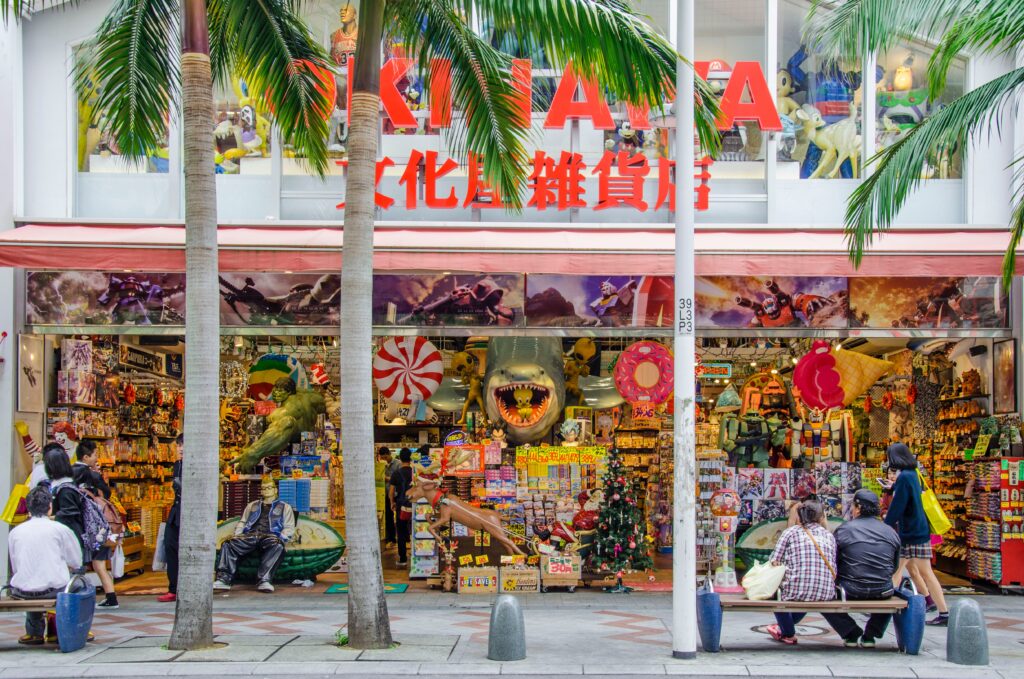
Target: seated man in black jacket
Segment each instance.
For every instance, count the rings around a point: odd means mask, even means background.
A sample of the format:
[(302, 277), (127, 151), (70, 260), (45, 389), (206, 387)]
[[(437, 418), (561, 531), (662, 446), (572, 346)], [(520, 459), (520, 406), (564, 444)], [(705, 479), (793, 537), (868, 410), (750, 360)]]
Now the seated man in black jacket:
[[(848, 600), (874, 600), (890, 598), (893, 594), (892, 577), (899, 565), (900, 539), (896, 531), (879, 519), (879, 500), (877, 495), (868, 489), (860, 489), (854, 496), (852, 508), (853, 519), (839, 526), (834, 533), (838, 550), (838, 572), (836, 586), (845, 588)], [(891, 619), (891, 614), (872, 614), (863, 631), (848, 613), (824, 614), (829, 624), (842, 636), (847, 647), (874, 648), (876, 639), (882, 637)]]

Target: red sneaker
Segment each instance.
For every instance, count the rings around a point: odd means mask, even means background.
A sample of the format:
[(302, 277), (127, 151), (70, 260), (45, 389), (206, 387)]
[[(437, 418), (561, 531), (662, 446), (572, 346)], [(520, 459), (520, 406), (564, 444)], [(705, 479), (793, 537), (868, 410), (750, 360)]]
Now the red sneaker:
[(176, 602), (176, 593), (169, 592), (157, 597), (157, 601), (163, 603), (172, 602)]
[(775, 640), (785, 644), (792, 645), (797, 644), (797, 640), (796, 636), (788, 637), (783, 636), (779, 625), (769, 625), (766, 629), (770, 636)]

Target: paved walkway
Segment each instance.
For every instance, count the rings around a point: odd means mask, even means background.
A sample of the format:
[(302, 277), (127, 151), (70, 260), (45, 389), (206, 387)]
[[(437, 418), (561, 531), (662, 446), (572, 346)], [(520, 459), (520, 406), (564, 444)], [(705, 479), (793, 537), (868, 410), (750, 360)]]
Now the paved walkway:
[(94, 626), (97, 641), (81, 651), (64, 655), (50, 648), (28, 649), (16, 645), (22, 622), (19, 614), (0, 614), (0, 677), (219, 676), (438, 675), (482, 676), (500, 674), (563, 676), (586, 674), (630, 676), (651, 675), (944, 678), (949, 676), (1018, 679), (1024, 663), (1024, 597), (978, 597), (988, 619), (992, 666), (966, 668), (945, 663), (945, 629), (928, 629), (921, 656), (913, 657), (898, 654), (891, 633), (875, 650), (846, 649), (821, 617), (809, 616), (800, 627), (800, 643), (796, 648), (777, 645), (763, 631), (772, 618), (762, 614), (727, 613), (723, 636), (724, 653), (699, 655), (695, 662), (671, 659), (671, 598), (665, 594), (610, 595), (591, 591), (522, 596), (528, 631), (528, 659), (517, 663), (496, 663), (486, 660), (490, 598), (419, 592), (388, 597), (394, 635), (400, 645), (391, 650), (362, 652), (333, 646), (334, 632), (345, 624), (345, 596), (284, 592), (267, 597), (240, 590), (216, 597), (215, 630), (223, 647), (195, 652), (175, 652), (164, 649), (173, 621), (173, 606), (159, 604), (150, 597), (124, 597), (119, 611), (97, 613)]

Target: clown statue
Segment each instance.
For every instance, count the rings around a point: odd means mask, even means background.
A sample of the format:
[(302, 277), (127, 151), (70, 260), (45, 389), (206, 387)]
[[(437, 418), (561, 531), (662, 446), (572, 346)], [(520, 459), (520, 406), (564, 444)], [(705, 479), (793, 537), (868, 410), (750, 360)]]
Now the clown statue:
[(74, 428), (70, 423), (64, 422), (58, 422), (53, 425), (53, 440), (63, 448), (67, 454), (70, 462), (74, 464), (77, 460), (75, 452), (79, 438)]
[(284, 556), (286, 543), (290, 541), (295, 532), (296, 520), (292, 507), (279, 499), (277, 486), (272, 478), (264, 477), (261, 484), (261, 499), (251, 502), (246, 508), (236, 526), (234, 535), (221, 545), (217, 571), (217, 578), (213, 585), (214, 590), (230, 590), (240, 561), (252, 553), (258, 553), (260, 562), (257, 572), (258, 590), (265, 593), (274, 593), (273, 577)]

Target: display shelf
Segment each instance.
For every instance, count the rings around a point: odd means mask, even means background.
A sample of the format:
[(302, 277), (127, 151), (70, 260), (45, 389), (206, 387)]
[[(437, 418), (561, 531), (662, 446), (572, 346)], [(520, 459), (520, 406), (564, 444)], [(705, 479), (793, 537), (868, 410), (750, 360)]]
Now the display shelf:
[(970, 400), (982, 398), (988, 398), (991, 396), (988, 394), (976, 394), (978, 395), (962, 396), (943, 398), (939, 398), (938, 402), (942, 403), (946, 403)]
[(74, 403), (56, 403), (51, 405), (52, 407), (75, 408), (80, 408), (89, 410), (104, 411), (112, 411), (117, 409), (117, 408)]

